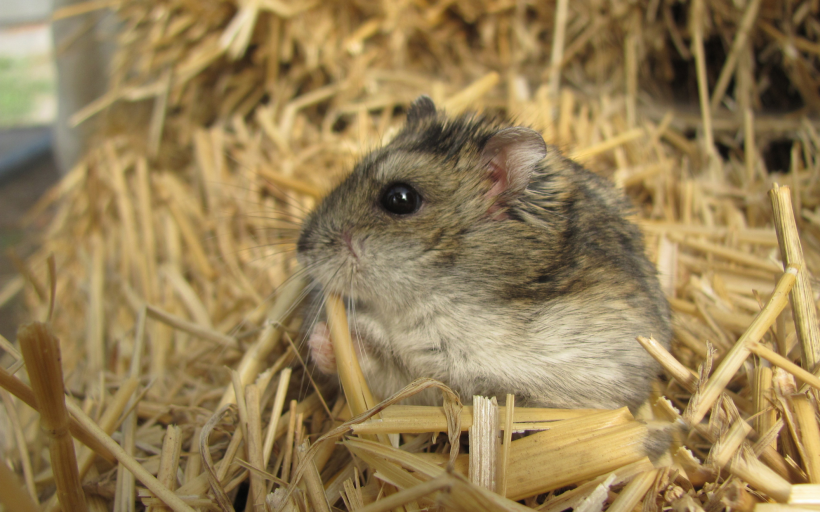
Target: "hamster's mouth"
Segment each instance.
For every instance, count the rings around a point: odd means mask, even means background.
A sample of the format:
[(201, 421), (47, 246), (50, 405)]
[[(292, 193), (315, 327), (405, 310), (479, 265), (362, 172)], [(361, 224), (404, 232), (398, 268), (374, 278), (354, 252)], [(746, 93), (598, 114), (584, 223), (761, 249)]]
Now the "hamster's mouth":
[(366, 279), (363, 275), (361, 265), (358, 259), (352, 256), (341, 258), (334, 258), (330, 261), (321, 262), (309, 257), (305, 256), (299, 258), (309, 277), (321, 285), (325, 293), (333, 293), (352, 298), (357, 299), (360, 294), (359, 290), (366, 286)]

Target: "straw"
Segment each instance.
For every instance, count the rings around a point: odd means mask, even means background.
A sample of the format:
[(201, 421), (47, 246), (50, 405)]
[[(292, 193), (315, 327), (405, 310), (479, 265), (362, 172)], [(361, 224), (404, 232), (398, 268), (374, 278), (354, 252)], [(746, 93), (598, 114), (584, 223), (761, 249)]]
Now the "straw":
[[(672, 452), (657, 459), (658, 475), (643, 497), (643, 510), (752, 510), (756, 501), (783, 502), (789, 486), (806, 481), (814, 454), (811, 415), (797, 392), (814, 398), (817, 379), (812, 361), (795, 363), (815, 328), (811, 291), (795, 300), (805, 276), (818, 269), (820, 123), (812, 116), (820, 103), (814, 3), (777, 1), (609, 2), (603, 9), (584, 2), (461, 1), (348, 3), (226, 0), (216, 9), (190, 2), (125, 0), (98, 15), (118, 18), (109, 91), (73, 115), (74, 123), (97, 116), (93, 142), (78, 163), (23, 219), (34, 240), (15, 249), (20, 275), (0, 277), (0, 306), (19, 308), (28, 319), (48, 319), (59, 337), (68, 394), (69, 430), (94, 448), (77, 454), (91, 510), (165, 506), (73, 418), (74, 410), (85, 410), (105, 433), (122, 421), (121, 446), (149, 472), (159, 471), (163, 434), (171, 424), (181, 427), (188, 458), (177, 495), (188, 507), (230, 509), (238, 485), (256, 480), (253, 500), (259, 507), (261, 469), (288, 472), (289, 489), (279, 480), (264, 501), (271, 509), (308, 510), (325, 495), (331, 507), (362, 506), (378, 509), (521, 510), (540, 507), (553, 512), (637, 508), (635, 476), (654, 470), (644, 455), (661, 431), (673, 438)], [(557, 148), (624, 192), (671, 307), (673, 336), (668, 350), (648, 332), (633, 332), (675, 381), (656, 385), (649, 404), (638, 415), (650, 424), (643, 429), (627, 414), (530, 408), (523, 394), (499, 409), (497, 425), (473, 422), (474, 407), (460, 408), (449, 391), (444, 408), (373, 403), (337, 405), (329, 419), (319, 397), (332, 399), (336, 377), (320, 378), (309, 357), (289, 369), (300, 343), (314, 321), (298, 303), (320, 297), (295, 257), (301, 220), (371, 150), (386, 144), (399, 132), (411, 100), (425, 93), (450, 114), (477, 112), (534, 128)], [(44, 433), (27, 430), (37, 411), (14, 404), (18, 419), (7, 421), (10, 445), (27, 444), (2, 454), (50, 509), (56, 504)], [(459, 455), (461, 432), (480, 426), (504, 431), (496, 476), (498, 492), (518, 493), (520, 504), (468, 482), (469, 455)], [(24, 384), (24, 364), (3, 342), (1, 385), (33, 407), (35, 394)], [(786, 263), (801, 264), (793, 292), (779, 314), (765, 304)], [(776, 181), (790, 186), (790, 206), (777, 208), (799, 231), (775, 219), (766, 194)], [(360, 435), (386, 442), (353, 455), (335, 445)], [(248, 407), (241, 423), (219, 407), (237, 401), (235, 387)], [(61, 17), (103, 9), (107, 3), (91, 1), (58, 12)], [(781, 250), (783, 236), (800, 237), (801, 259)], [(727, 463), (719, 472), (695, 459), (711, 452)], [(687, 436), (679, 431), (686, 406), (686, 418), (703, 414)], [(245, 393), (257, 385), (259, 416)], [(352, 322), (331, 338), (345, 344)], [(435, 385), (425, 380), (395, 400)], [(288, 430), (292, 454), (283, 468)], [(346, 388), (366, 386), (358, 374)], [(377, 405), (350, 425), (348, 417)], [(516, 477), (534, 478), (524, 490)], [(712, 48), (725, 42), (726, 58)], [(312, 443), (301, 460), (302, 439)], [(735, 408), (753, 430), (738, 423)], [(225, 367), (238, 372), (234, 386)], [(556, 484), (561, 492), (538, 495)], [(151, 385), (129, 391), (135, 381)], [(512, 431), (528, 433), (513, 442)], [(292, 415), (284, 406), (296, 398)]]
[(762, 311), (756, 316), (754, 321), (726, 355), (703, 389), (693, 397), (685, 415), (688, 422), (693, 425), (700, 422), (733, 376), (742, 365), (751, 352), (749, 346), (759, 340), (771, 326), (787, 304), (787, 294), (795, 282), (798, 271), (797, 267), (790, 265), (778, 282), (772, 296)]
[(15, 473), (7, 467), (5, 463), (0, 463), (0, 501), (7, 510), (15, 510), (21, 512), (36, 512), (39, 510), (37, 506), (27, 494), (25, 490), (25, 486), (20, 484)]
[(472, 425), (469, 429), (469, 478), (472, 483), (491, 491), (496, 491), (496, 482), (498, 462), (498, 423), (499, 417), (496, 399), (479, 396), (473, 396), (473, 404), (474, 420)]
[(804, 463), (811, 483), (820, 483), (820, 429), (817, 422), (816, 415), (816, 408), (806, 395), (796, 395), (791, 397), (795, 415), (800, 432), (800, 438), (804, 451)]
[(502, 496), (506, 496), (507, 482), (507, 470), (509, 462), (509, 447), (512, 440), (513, 421), (515, 406), (515, 396), (511, 394), (507, 394), (505, 402), (505, 411), (503, 429), (503, 440), (501, 446), (501, 452), (499, 456), (497, 482), (496, 488), (498, 493)]
[(794, 217), (789, 187), (779, 187), (776, 183), (769, 193), (772, 202), (773, 216), (781, 252), (781, 258), (785, 265), (793, 264), (801, 267), (797, 281), (790, 295), (795, 325), (799, 341), (801, 345), (802, 363), (804, 368), (814, 372), (820, 359), (820, 332), (813, 295), (809, 278), (808, 271), (805, 267), (803, 253)]
[[(176, 487), (176, 474), (180, 456), (182, 443), (181, 434), (181, 429), (176, 426), (168, 425), (165, 436), (163, 440), (159, 469), (157, 476), (157, 480), (168, 490), (173, 491)], [(161, 506), (159, 507), (148, 507), (147, 510), (152, 512), (171, 509)]]
[(326, 308), (328, 319), (328, 326), (330, 330), (339, 375), (346, 398), (353, 414), (358, 415), (375, 406), (376, 402), (372, 395), (366, 382), (354, 350), (349, 329), (344, 305), (341, 298), (335, 295), (331, 295), (326, 298)]
[(34, 395), (40, 414), (42, 428), (50, 440), (49, 450), (54, 478), (60, 503), (66, 510), (77, 511), (87, 511), (85, 495), (82, 489), (73, 442), (69, 432), (69, 420), (64, 389), (59, 342), (46, 324), (32, 322), (21, 327), (18, 331), (21, 352), (26, 364)]

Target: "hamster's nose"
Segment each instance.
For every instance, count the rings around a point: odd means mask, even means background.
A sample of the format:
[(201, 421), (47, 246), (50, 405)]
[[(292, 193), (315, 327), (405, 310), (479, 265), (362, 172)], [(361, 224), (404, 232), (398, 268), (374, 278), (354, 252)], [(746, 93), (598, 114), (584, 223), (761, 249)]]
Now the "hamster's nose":
[(351, 234), (349, 230), (344, 230), (342, 233), (342, 239), (350, 252), (358, 261), (359, 258), (356, 250), (354, 247)]

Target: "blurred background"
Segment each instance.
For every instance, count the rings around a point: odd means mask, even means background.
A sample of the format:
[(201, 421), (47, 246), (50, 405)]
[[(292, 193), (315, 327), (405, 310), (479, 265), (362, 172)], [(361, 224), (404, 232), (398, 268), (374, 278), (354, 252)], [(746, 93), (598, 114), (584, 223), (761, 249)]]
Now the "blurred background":
[[(51, 148), (52, 135), (51, 126), (57, 115), (56, 63), (53, 58), (51, 22), (52, 0), (3, 0), (4, 7), (0, 11), (0, 250), (0, 281), (15, 272), (8, 252), (25, 238), (19, 223), (27, 209), (50, 185), (57, 181), (59, 174)], [(13, 321), (14, 308), (0, 308), (0, 334), (10, 338), (16, 325)]]

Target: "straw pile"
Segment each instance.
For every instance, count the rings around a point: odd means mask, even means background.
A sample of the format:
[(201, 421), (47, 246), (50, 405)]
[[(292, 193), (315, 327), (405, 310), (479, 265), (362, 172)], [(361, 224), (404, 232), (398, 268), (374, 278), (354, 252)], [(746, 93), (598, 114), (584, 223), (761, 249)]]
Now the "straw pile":
[[(31, 221), (49, 219), (38, 252), (20, 266), (21, 275), (0, 287), (0, 306), (22, 292), (34, 323), (20, 329), (17, 344), (2, 339), (0, 500), (9, 508), (63, 510), (133, 510), (135, 502), (152, 510), (231, 510), (247, 500), (246, 510), (516, 510), (651, 511), (670, 507), (678, 511), (758, 510), (820, 506), (820, 456), (815, 370), (820, 350), (811, 272), (820, 268), (820, 181), (818, 4), (814, 1), (575, 1), (452, 0), (404, 2), (253, 0), (217, 2), (123, 0), (81, 4), (56, 16), (109, 7), (123, 20), (110, 93), (74, 116), (77, 123), (97, 114), (108, 121), (93, 151), (31, 211)], [(625, 411), (523, 409), (482, 400), (464, 408), (443, 388), (444, 408), (376, 405), (352, 360), (338, 354), (344, 394), (313, 381), (293, 340), (302, 320), (291, 312), (304, 284), (294, 278), (293, 239), (300, 217), (362, 154), (392, 135), (408, 102), (423, 92), (451, 112), (473, 109), (503, 112), (542, 131), (546, 139), (628, 191), (675, 314), (675, 340), (671, 355), (647, 337), (639, 340), (668, 370), (641, 418), (679, 425), (672, 448), (653, 465), (642, 450), (651, 428)], [(343, 308), (331, 297), (336, 351), (346, 347)], [(512, 431), (541, 431), (512, 441)]]

